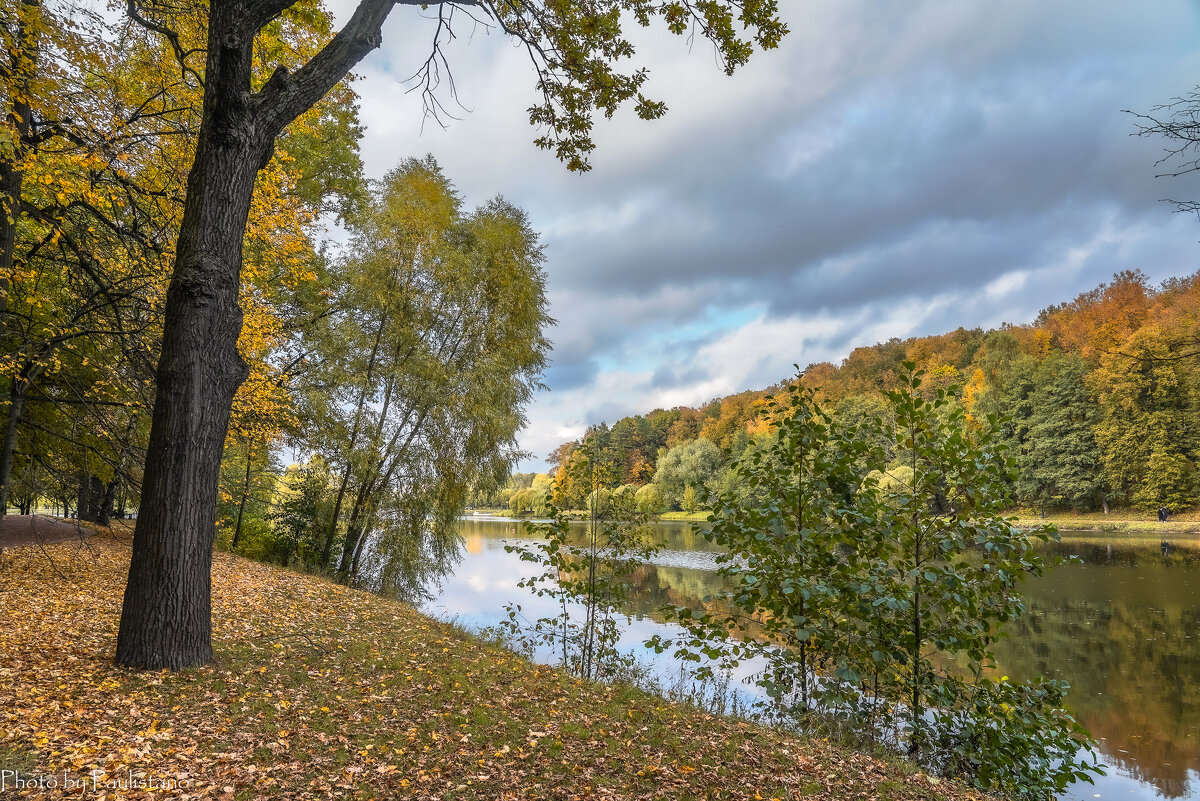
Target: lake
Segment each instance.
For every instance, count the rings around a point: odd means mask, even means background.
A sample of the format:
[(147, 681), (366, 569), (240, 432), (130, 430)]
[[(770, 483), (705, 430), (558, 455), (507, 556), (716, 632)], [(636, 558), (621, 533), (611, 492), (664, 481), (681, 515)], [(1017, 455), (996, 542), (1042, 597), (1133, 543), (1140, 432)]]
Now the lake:
[[(1164, 558), (1157, 541), (1145, 539), (1109, 544), (1082, 536), (1049, 546), (1057, 553), (1080, 561), (1061, 565), (1025, 586), (1029, 613), (1011, 625), (996, 651), (1000, 669), (1017, 680), (1043, 675), (1067, 680), (1071, 684), (1070, 706), (1096, 739), (1110, 775), (1072, 788), (1063, 799), (1200, 799), (1200, 548), (1179, 544)], [(518, 602), (530, 619), (555, 610), (516, 584), (537, 567), (504, 550), (506, 542), (528, 538), (521, 523), (500, 517), (462, 520), (463, 558), (425, 609), (433, 615), (476, 629), (494, 626), (505, 617), (504, 604)], [(715, 549), (687, 523), (660, 523), (664, 547), (653, 564), (639, 569), (635, 578), (638, 590), (628, 611), (635, 616), (621, 644), (641, 656), (647, 653), (640, 643), (655, 633), (668, 635), (678, 630), (654, 619), (664, 604), (692, 605), (723, 587), (714, 562)], [(678, 675), (679, 668), (664, 653), (653, 666), (665, 682)]]

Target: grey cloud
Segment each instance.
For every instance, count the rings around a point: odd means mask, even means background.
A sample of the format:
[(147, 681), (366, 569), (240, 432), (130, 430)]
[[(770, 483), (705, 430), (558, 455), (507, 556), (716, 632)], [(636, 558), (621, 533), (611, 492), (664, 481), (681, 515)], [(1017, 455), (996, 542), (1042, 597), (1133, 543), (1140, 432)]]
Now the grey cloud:
[(710, 377), (710, 372), (704, 367), (693, 362), (681, 364), (674, 362), (659, 364), (655, 370), (650, 382), (650, 388), (658, 389), (698, 383)]
[(552, 361), (544, 376), (544, 383), (553, 390), (564, 391), (584, 387), (591, 383), (599, 371), (597, 362), (593, 359), (574, 361), (556, 354), (552, 355)]

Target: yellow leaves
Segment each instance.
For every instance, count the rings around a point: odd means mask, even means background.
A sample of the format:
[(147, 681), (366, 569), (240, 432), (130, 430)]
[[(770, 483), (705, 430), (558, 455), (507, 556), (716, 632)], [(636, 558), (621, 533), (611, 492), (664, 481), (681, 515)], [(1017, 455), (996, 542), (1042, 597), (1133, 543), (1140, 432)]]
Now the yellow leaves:
[[(859, 786), (864, 798), (883, 796), (876, 784), (888, 776), (876, 762), (853, 764), (828, 747), (752, 726), (739, 726), (651, 699), (634, 714), (610, 692), (481, 646), (403, 606), (307, 577), (217, 553), (213, 564), (213, 622), (219, 664), (184, 673), (137, 674), (111, 666), (111, 644), (119, 618), (129, 540), (97, 541), (94, 559), (55, 558), (69, 580), (59, 580), (38, 552), (16, 552), (4, 575), (6, 600), (0, 620), (15, 636), (0, 646), (0, 726), (6, 747), (35, 753), (38, 771), (86, 775), (95, 768), (114, 778), (133, 774), (190, 780), (192, 798), (400, 798), (440, 796), (457, 787), (465, 798), (560, 798), (611, 797), (725, 797), (736, 799), (813, 796), (801, 790), (819, 773), (871, 778)], [(933, 798), (926, 781), (890, 796), (900, 801)], [(264, 640), (300, 631), (322, 644), (328, 653), (317, 653), (294, 639)], [(849, 797), (835, 784), (822, 797)], [(942, 784), (937, 796), (964, 798)]]

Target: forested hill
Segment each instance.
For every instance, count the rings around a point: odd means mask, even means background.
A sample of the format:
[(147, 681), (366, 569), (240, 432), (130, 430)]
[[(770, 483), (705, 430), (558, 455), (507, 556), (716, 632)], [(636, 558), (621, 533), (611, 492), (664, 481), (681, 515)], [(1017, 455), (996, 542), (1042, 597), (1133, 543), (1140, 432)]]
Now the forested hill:
[[(1018, 502), (1052, 508), (1087, 510), (1109, 505), (1151, 509), (1164, 505), (1176, 510), (1200, 506), (1196, 467), (1200, 441), (1200, 273), (1152, 286), (1140, 271), (1125, 272), (1068, 302), (1046, 308), (1033, 323), (989, 330), (961, 328), (941, 335), (891, 340), (855, 350), (839, 365), (823, 362), (807, 366), (801, 381), (818, 389), (824, 405), (838, 420), (854, 421), (881, 405), (880, 391), (892, 387), (905, 360), (928, 372), (926, 387), (953, 386), (972, 418), (994, 412), (1010, 419), (1004, 430), (1019, 468), (1014, 490)], [(727, 479), (728, 462), (765, 429), (756, 412), (772, 387), (715, 399), (701, 406), (661, 409), (591, 426), (583, 439), (562, 444), (549, 457), (555, 480), (535, 483), (528, 502), (534, 507), (553, 497), (560, 506), (579, 506), (586, 492), (564, 467), (582, 457), (582, 442), (589, 440), (608, 469), (610, 485), (653, 485), (640, 495), (657, 494), (664, 506), (688, 508), (700, 483), (714, 489)], [(522, 476), (510, 488), (509, 495), (533, 478)]]

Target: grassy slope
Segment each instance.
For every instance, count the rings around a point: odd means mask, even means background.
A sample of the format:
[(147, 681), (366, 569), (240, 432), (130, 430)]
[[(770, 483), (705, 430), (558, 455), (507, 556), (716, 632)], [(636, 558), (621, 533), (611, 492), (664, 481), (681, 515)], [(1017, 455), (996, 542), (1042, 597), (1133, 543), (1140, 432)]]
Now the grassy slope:
[(662, 513), (659, 519), (669, 521), (679, 521), (706, 522), (711, 513), (709, 510), (700, 510), (695, 512), (671, 511)]
[(1127, 536), (1144, 537), (1195, 537), (1200, 536), (1200, 514), (1193, 511), (1171, 515), (1167, 523), (1160, 523), (1155, 513), (1144, 513), (1126, 509), (1116, 510), (1106, 516), (1103, 512), (1076, 513), (1072, 512), (1049, 512), (1043, 519), (1036, 509), (1021, 508), (1014, 511), (1020, 524), (1034, 525), (1043, 522), (1054, 523), (1064, 535), (1074, 532), (1086, 533), (1090, 536), (1119, 539)]
[[(230, 799), (277, 798), (855, 798), (910, 799), (979, 797), (907, 768), (664, 702), (634, 689), (594, 686), (529, 663), (400, 605), (320, 580), (217, 553), (214, 568), (214, 631), (219, 660), (214, 666), (175, 673), (126, 671), (110, 665), (128, 556), (128, 537), (106, 534), (92, 538), (88, 549), (72, 544), (5, 552), (0, 574), (0, 768), (74, 777), (102, 769), (111, 780), (133, 771), (160, 781), (173, 778), (191, 781), (191, 797)], [(108, 798), (150, 798), (141, 791), (117, 791)], [(29, 797), (59, 797), (60, 791), (25, 791)]]

